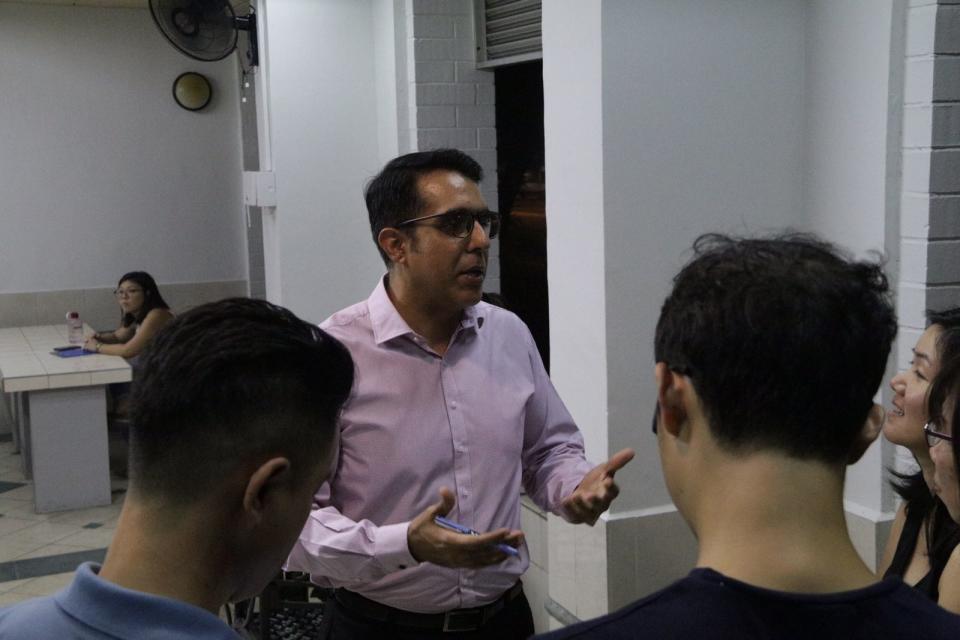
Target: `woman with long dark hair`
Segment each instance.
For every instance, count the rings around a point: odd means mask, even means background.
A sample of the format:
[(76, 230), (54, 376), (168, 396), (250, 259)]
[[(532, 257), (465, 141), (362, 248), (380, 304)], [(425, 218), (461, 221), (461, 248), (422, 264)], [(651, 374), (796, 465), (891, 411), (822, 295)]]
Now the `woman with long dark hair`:
[[(954, 522), (960, 522), (960, 465), (960, 440), (957, 436), (960, 425), (960, 331), (942, 341), (942, 367), (931, 386), (928, 401), (929, 421), (924, 428), (930, 455), (935, 467), (933, 476), (932, 489)], [(960, 583), (960, 545), (953, 550), (940, 582)]]
[(943, 503), (933, 492), (934, 465), (924, 434), (924, 425), (928, 422), (927, 399), (930, 384), (940, 370), (946, 346), (960, 338), (960, 308), (939, 312), (930, 312), (928, 326), (915, 345), (909, 370), (899, 373), (890, 383), (895, 393), (892, 407), (888, 412), (883, 431), (887, 440), (910, 449), (920, 470), (910, 475), (897, 474), (892, 486), (904, 501), (897, 512), (879, 570), (885, 576), (896, 575), (949, 610), (960, 613), (960, 583), (954, 577), (960, 573), (960, 555), (953, 553), (960, 539), (960, 529), (951, 517)]
[(86, 349), (109, 355), (119, 356), (135, 361), (145, 346), (158, 331), (173, 318), (168, 305), (161, 295), (154, 278), (144, 271), (134, 271), (122, 276), (114, 293), (121, 309), (121, 322), (119, 327), (112, 331), (96, 333), (88, 339), (84, 345)]

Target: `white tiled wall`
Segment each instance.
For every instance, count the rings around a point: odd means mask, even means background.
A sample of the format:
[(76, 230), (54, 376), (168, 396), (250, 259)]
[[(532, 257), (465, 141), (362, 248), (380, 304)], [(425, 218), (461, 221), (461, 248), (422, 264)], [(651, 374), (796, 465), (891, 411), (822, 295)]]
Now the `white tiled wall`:
[(523, 578), (524, 590), (531, 606), (536, 632), (541, 633), (549, 630), (549, 617), (546, 612), (544, 605), (549, 595), (547, 539), (547, 523), (545, 514), (525, 497), (521, 504), (521, 529), (523, 530), (530, 555), (530, 566)]
[[(407, 106), (400, 111), (410, 114), (410, 129), (401, 134), (401, 138), (410, 141), (410, 148), (420, 150), (447, 147), (463, 150), (481, 164), (485, 177), (480, 189), (490, 208), (497, 209), (497, 175), (495, 95), (493, 71), (476, 70), (475, 59), (476, 40), (474, 28), (473, 5), (470, 0), (409, 0), (406, 5), (407, 63)], [(496, 239), (490, 249), (490, 264), (485, 285), (486, 291), (499, 292), (499, 250)]]
[(925, 323), (924, 310), (960, 305), (960, 207), (960, 77), (957, 55), (960, 51), (960, 8), (952, 2), (937, 2), (933, 0), (911, 1), (908, 9), (903, 132), (903, 168), (901, 208), (901, 261), (898, 310), (901, 328), (897, 364), (904, 366), (908, 352)]
[(571, 525), (552, 515), (548, 516), (549, 566), (549, 594), (551, 599), (581, 620), (602, 615), (666, 586), (687, 573), (694, 565), (696, 554), (696, 541), (680, 515), (672, 507), (645, 513), (600, 520), (595, 526)]

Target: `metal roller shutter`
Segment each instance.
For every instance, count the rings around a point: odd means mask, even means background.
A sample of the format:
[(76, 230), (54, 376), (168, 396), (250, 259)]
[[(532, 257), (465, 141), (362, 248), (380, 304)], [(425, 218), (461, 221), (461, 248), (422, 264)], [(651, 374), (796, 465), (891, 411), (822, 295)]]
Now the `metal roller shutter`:
[(478, 68), (488, 68), (542, 58), (541, 21), (541, 0), (475, 0), (478, 50), (477, 63)]

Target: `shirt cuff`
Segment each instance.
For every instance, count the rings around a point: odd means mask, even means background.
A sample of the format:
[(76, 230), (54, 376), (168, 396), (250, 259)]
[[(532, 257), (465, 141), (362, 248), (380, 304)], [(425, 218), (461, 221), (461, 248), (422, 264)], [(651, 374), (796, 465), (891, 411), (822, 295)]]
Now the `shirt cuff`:
[(419, 564), (410, 552), (408, 544), (408, 534), (409, 522), (378, 526), (375, 544), (375, 555), (380, 565), (385, 571), (390, 572), (401, 570)]

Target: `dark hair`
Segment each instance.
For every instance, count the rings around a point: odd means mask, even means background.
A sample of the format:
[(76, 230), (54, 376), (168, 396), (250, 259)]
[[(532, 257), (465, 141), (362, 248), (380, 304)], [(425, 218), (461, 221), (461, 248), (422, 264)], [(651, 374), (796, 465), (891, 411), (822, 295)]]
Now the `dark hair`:
[(424, 174), (438, 170), (453, 171), (476, 183), (482, 182), (483, 174), (482, 166), (465, 153), (455, 149), (438, 149), (402, 155), (390, 161), (368, 184), (365, 191), (365, 197), (373, 240), (388, 268), (390, 264), (388, 256), (380, 247), (378, 241), (379, 234), (384, 228), (393, 227), (404, 221), (415, 217), (423, 211), (426, 205), (419, 192), (417, 181)]
[[(904, 500), (906, 512), (923, 521), (926, 532), (926, 549), (929, 559), (932, 588), (936, 589), (941, 574), (954, 548), (960, 541), (960, 528), (951, 518), (941, 500), (933, 494), (920, 471), (910, 474), (902, 474), (891, 470), (894, 478), (891, 482), (892, 489)], [(937, 359), (941, 366), (960, 352), (960, 307), (939, 311), (927, 310), (927, 326), (940, 326), (941, 332), (936, 343)], [(895, 561), (887, 572), (902, 576), (913, 557), (904, 555), (902, 567)], [(928, 409), (932, 394), (928, 396)], [(939, 389), (938, 396), (944, 392)], [(931, 417), (935, 414), (928, 412)]]
[[(956, 436), (952, 442), (958, 479), (960, 476), (960, 446), (958, 442), (960, 421), (960, 339), (955, 332), (951, 332), (952, 336), (942, 340), (947, 334), (946, 332), (940, 335), (940, 350), (939, 354), (941, 366), (930, 387), (928, 395), (928, 412), (929, 420), (937, 424), (937, 429), (942, 431), (946, 422), (950, 422)], [(949, 399), (953, 401), (952, 413), (948, 416), (945, 412), (945, 405)]]
[(944, 360), (949, 359), (955, 354), (960, 354), (960, 307), (941, 310), (927, 310), (928, 326), (935, 325), (940, 327), (941, 331), (937, 339), (937, 347), (938, 359)]
[(126, 327), (135, 323), (140, 324), (149, 312), (156, 308), (169, 309), (169, 306), (163, 298), (153, 277), (145, 271), (133, 271), (123, 275), (118, 282), (118, 288), (126, 281), (133, 281), (143, 289), (144, 303), (136, 314), (128, 313), (122, 314), (121, 321), (122, 326)]
[(695, 257), (675, 277), (673, 290), (663, 305), (656, 330), (655, 360), (690, 376), (705, 410), (712, 432), (722, 446), (736, 453), (773, 448), (793, 457), (834, 463), (847, 459), (873, 403), (897, 327), (886, 278), (880, 264), (848, 260), (830, 244), (805, 234), (786, 234), (768, 238), (737, 239), (715, 234), (698, 237), (693, 246)]
[(233, 298), (199, 306), (177, 317), (157, 333), (144, 352), (142, 370), (133, 388), (130, 459), (131, 490), (183, 504), (204, 492), (237, 467), (268, 455), (284, 455), (294, 462), (294, 471), (315, 468), (314, 463), (335, 442), (336, 424), (341, 407), (349, 395), (354, 379), (353, 361), (344, 345), (317, 327), (303, 321), (287, 310), (260, 300)]

